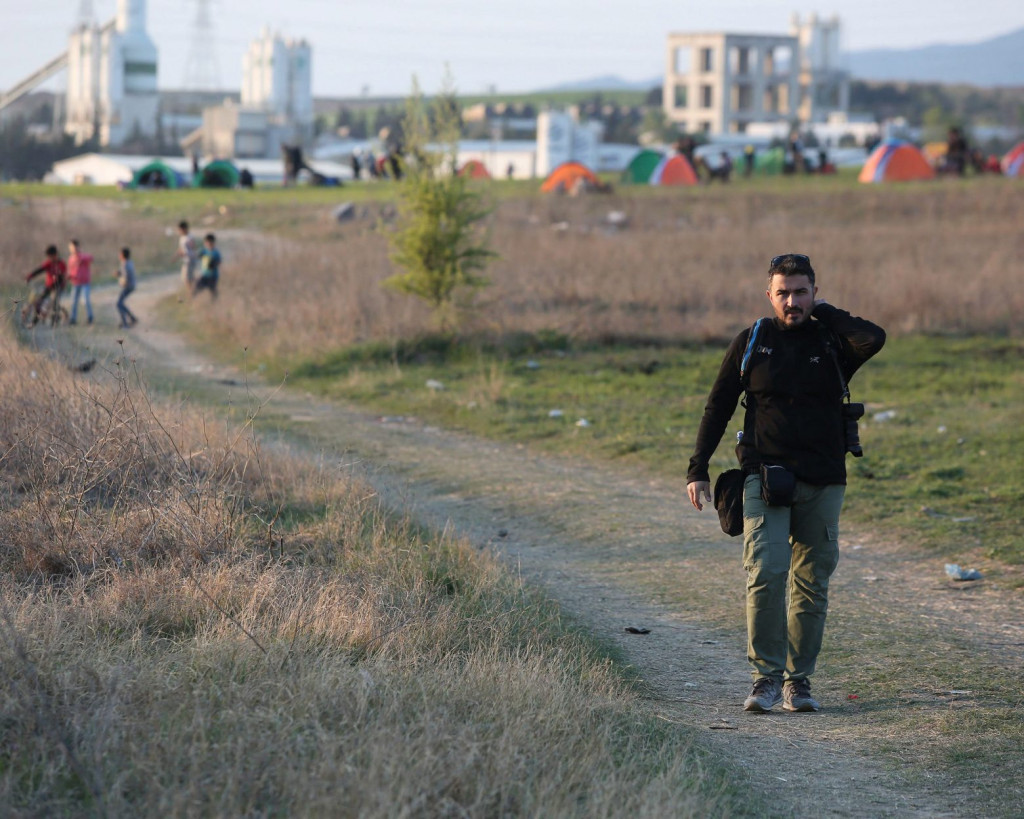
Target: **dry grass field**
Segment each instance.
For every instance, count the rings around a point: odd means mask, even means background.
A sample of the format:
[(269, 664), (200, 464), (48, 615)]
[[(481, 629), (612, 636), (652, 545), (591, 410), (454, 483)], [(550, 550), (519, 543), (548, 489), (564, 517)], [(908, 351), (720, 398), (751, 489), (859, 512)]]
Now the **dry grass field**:
[(649, 716), (637, 691), (600, 652), (563, 622), (557, 609), (464, 542), (418, 529), (385, 513), (371, 490), (331, 467), (261, 450), (247, 425), (237, 430), (174, 405), (152, 406), (128, 360), (88, 380), (71, 376), (64, 367), (17, 347), (6, 332), (0, 341), (0, 612), (0, 814), (30, 816), (452, 815), (701, 816), (723, 810), (720, 784), (694, 760), (685, 732)]
[[(0, 693), (0, 809), (23, 815), (404, 815), (701, 816), (730, 814), (736, 805), (718, 774), (691, 751), (688, 729), (652, 718), (635, 686), (549, 602), (462, 541), (415, 527), (383, 510), (371, 489), (333, 467), (262, 448), (251, 426), (236, 428), (174, 403), (153, 404), (129, 360), (87, 380), (22, 347), (5, 332), (0, 337), (0, 659), (8, 683)], [(807, 252), (819, 271), (821, 295), (902, 335), (946, 333), (1020, 336), (1024, 242), (1018, 226), (1024, 187), (996, 179), (891, 189), (819, 185), (634, 192), (596, 198), (508, 197), (498, 200), (488, 230), (501, 259), (487, 271), (492, 282), (464, 317), (466, 337), (556, 333), (582, 343), (637, 340), (661, 344), (725, 339), (763, 311), (764, 271), (776, 252)], [(221, 299), (182, 305), (190, 332), (210, 350), (248, 347), (254, 359), (281, 368), (357, 342), (396, 342), (434, 328), (423, 306), (379, 287), (389, 274), (387, 205), (369, 200), (356, 221), (337, 225), (322, 202), (277, 215), (271, 206), (251, 222), (210, 216), (226, 255)], [(37, 263), (44, 245), (78, 235), (99, 258), (132, 244), (143, 270), (169, 270), (175, 241), (163, 231), (179, 219), (171, 197), (159, 215), (105, 200), (52, 198), (2, 207), (0, 245), (8, 284)], [(609, 211), (625, 213), (626, 227), (609, 226)]]
[[(743, 190), (740, 185), (686, 192), (648, 190), (591, 198), (525, 196), (498, 200), (489, 224), (490, 242), (501, 257), (486, 271), (492, 285), (479, 294), (463, 325), (464, 333), (492, 335), (553, 331), (578, 341), (647, 340), (663, 343), (727, 338), (764, 310), (763, 275), (773, 254), (792, 251), (809, 253), (818, 271), (822, 296), (879, 322), (895, 335), (918, 333), (1020, 333), (1024, 299), (1019, 280), (1024, 264), (1024, 243), (1017, 223), (1024, 203), (1024, 186), (994, 179), (889, 188), (833, 185)], [(276, 234), (271, 221), (262, 233), (233, 244), (225, 264), (224, 287), (232, 293), (203, 318), (217, 332), (259, 354), (288, 359), (357, 342), (392, 340), (431, 330), (429, 314), (412, 299), (383, 291), (378, 284), (391, 273), (386, 235), (389, 225), (376, 219), (381, 209), (371, 205), (360, 220), (335, 226), (322, 210), (309, 212), (299, 227), (287, 219)], [(628, 226), (617, 230), (606, 222), (611, 211), (624, 213)]]

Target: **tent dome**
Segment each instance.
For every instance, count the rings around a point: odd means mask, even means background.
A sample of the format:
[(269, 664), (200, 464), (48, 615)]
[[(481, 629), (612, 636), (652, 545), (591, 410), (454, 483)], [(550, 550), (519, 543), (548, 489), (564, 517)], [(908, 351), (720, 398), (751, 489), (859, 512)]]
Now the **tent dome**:
[(693, 167), (687, 158), (681, 153), (662, 159), (649, 178), (650, 185), (664, 186), (693, 185), (699, 184), (699, 180)]
[(576, 161), (567, 161), (556, 167), (547, 177), (541, 187), (541, 192), (550, 192), (559, 191), (570, 192), (581, 180), (596, 187), (599, 183), (599, 179), (591, 170), (581, 163)]
[(662, 153), (648, 148), (639, 151), (629, 163), (622, 176), (622, 181), (626, 183), (645, 184), (649, 182), (651, 175), (665, 157)]
[(935, 178), (935, 172), (920, 149), (908, 142), (900, 140), (886, 140), (878, 145), (868, 158), (859, 175), (858, 180), (863, 183), (898, 181), (907, 181)]
[(136, 188), (177, 188), (182, 186), (184, 181), (181, 175), (160, 159), (155, 159), (140, 168), (134, 175), (129, 187)]
[(473, 179), (491, 179), (491, 175), (485, 166), (480, 160), (472, 159), (466, 162), (458, 169), (457, 174), (463, 176)]
[(1024, 179), (1024, 140), (1013, 148), (1003, 157), (1001, 165), (1005, 175), (1012, 178), (1020, 178)]
[(227, 160), (214, 160), (206, 165), (202, 170), (196, 173), (192, 181), (193, 186), (207, 188), (232, 188), (238, 185), (240, 176), (238, 170), (233, 163)]

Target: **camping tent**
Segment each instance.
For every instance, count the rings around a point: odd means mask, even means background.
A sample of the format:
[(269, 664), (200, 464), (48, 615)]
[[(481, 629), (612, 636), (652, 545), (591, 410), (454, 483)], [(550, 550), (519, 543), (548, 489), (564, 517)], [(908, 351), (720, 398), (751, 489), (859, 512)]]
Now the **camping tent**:
[(935, 172), (921, 151), (911, 143), (900, 140), (886, 140), (879, 144), (871, 154), (862, 169), (858, 178), (861, 183), (931, 179), (935, 177)]
[(635, 155), (623, 173), (622, 181), (626, 183), (644, 184), (648, 183), (652, 174), (664, 157), (660, 152), (650, 149), (642, 149)]
[(484, 164), (480, 161), (475, 159), (470, 159), (462, 165), (457, 172), (459, 176), (464, 176), (473, 179), (490, 179), (491, 175)]
[(1005, 175), (1012, 178), (1020, 178), (1024, 179), (1024, 142), (1020, 142), (1005, 155), (1002, 160), (1002, 168)]
[(581, 163), (574, 161), (567, 161), (556, 167), (547, 177), (541, 187), (541, 192), (571, 192), (581, 180), (588, 184), (596, 186), (600, 183), (598, 178), (591, 170)]
[(691, 185), (696, 185), (699, 181), (695, 171), (687, 158), (681, 154), (677, 154), (662, 159), (652, 173), (649, 179), (649, 184), (662, 186)]
[(781, 174), (785, 167), (785, 150), (781, 147), (776, 147), (755, 153), (755, 172), (759, 174), (768, 175), (774, 175)]
[(183, 178), (168, 165), (159, 159), (154, 159), (135, 172), (130, 187), (135, 188), (143, 187), (148, 188), (177, 188), (183, 185)]
[(194, 175), (192, 182), (194, 187), (213, 188), (232, 188), (238, 185), (240, 176), (238, 170), (233, 163), (227, 160), (214, 160)]

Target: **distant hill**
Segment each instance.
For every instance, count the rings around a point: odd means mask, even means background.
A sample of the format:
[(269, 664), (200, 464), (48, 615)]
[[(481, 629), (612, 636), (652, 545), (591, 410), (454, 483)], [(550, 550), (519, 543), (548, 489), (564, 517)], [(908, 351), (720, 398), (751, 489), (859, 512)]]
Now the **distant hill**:
[(1024, 86), (1024, 28), (1011, 33), (977, 43), (937, 45), (904, 50), (878, 49), (850, 52), (844, 54), (844, 60), (854, 79), (886, 81), (933, 82), (947, 84), (966, 84), (985, 87), (1002, 86)]
[(541, 90), (545, 92), (605, 91), (621, 90), (630, 91), (647, 91), (662, 85), (662, 77), (655, 77), (647, 80), (629, 81), (615, 75), (605, 75), (596, 77), (564, 83)]
[[(843, 56), (844, 63), (855, 79), (871, 81), (924, 82), (947, 84), (964, 84), (985, 87), (1024, 86), (1024, 28), (978, 43), (936, 45), (910, 49), (875, 49), (847, 52)], [(560, 84), (543, 90), (547, 92), (568, 92), (625, 90), (646, 91), (662, 85), (661, 76), (630, 82), (616, 75), (604, 75)]]

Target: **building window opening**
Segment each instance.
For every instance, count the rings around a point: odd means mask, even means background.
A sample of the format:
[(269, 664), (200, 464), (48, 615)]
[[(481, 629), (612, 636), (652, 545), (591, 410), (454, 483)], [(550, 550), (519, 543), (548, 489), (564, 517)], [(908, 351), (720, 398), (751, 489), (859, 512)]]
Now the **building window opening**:
[(678, 75), (686, 75), (692, 73), (693, 69), (693, 53), (691, 48), (687, 46), (674, 48), (674, 73)]
[(744, 76), (750, 74), (750, 48), (745, 46), (735, 46), (730, 49), (729, 56), (729, 63), (730, 71), (733, 75), (740, 76)]

